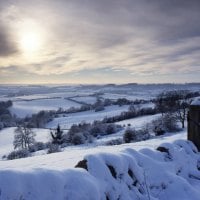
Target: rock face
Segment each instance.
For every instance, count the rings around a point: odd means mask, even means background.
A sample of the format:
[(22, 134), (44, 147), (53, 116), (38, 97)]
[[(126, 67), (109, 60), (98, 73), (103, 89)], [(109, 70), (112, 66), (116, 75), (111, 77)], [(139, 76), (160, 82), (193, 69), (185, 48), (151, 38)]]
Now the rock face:
[(196, 99), (195, 102), (194, 100), (190, 106), (188, 114), (188, 140), (192, 141), (197, 147), (200, 152), (200, 99)]

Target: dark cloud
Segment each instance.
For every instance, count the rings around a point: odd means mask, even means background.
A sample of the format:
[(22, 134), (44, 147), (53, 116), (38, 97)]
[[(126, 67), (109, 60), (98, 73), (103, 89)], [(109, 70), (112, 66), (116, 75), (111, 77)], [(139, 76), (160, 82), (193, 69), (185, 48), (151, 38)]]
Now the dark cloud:
[(15, 43), (12, 38), (5, 26), (0, 24), (0, 57), (9, 56), (15, 54), (17, 52), (17, 48)]
[[(110, 66), (111, 71), (120, 68), (131, 72), (137, 74), (141, 73), (146, 75), (150, 74), (173, 73), (180, 71), (185, 72), (189, 70), (194, 73), (199, 66), (200, 49), (198, 45), (200, 41), (200, 0), (66, 0), (37, 0), (33, 1), (18, 0), (0, 1), (5, 6), (14, 5), (18, 12), (9, 14), (10, 20), (13, 24), (13, 19), (33, 19), (47, 31), (47, 43), (44, 49), (44, 54), (46, 53), (50, 55), (43, 58), (26, 63), (29, 68), (27, 71), (41, 75), (48, 73), (62, 74), (74, 71), (84, 70), (88, 68), (93, 73), (100, 73), (97, 69), (104, 69), (105, 66)], [(0, 26), (0, 56), (10, 55), (16, 52), (17, 50), (8, 29)], [(20, 17), (15, 16), (16, 13), (20, 13)]]

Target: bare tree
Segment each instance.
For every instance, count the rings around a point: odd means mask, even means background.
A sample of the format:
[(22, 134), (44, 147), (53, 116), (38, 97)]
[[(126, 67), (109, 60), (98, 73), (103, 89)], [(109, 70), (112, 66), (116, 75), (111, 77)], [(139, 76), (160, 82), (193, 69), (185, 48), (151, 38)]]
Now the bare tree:
[(188, 95), (187, 91), (184, 91), (180, 93), (181, 97), (181, 98), (176, 105), (177, 107), (176, 114), (178, 121), (180, 121), (183, 129), (184, 127), (185, 129), (185, 121), (187, 117), (188, 107), (189, 109), (190, 99), (189, 100)]
[(161, 112), (163, 117), (165, 113), (170, 113), (170, 114), (175, 116), (177, 120), (181, 122), (182, 128), (186, 127), (185, 126), (185, 123), (187, 112), (189, 105), (189, 103), (192, 93), (186, 90), (180, 90), (176, 91), (170, 91), (164, 92), (158, 95), (158, 97), (156, 101), (156, 106), (157, 110)]
[(31, 145), (33, 145), (35, 142), (35, 134), (31, 129), (26, 127), (27, 126), (19, 126), (15, 129), (14, 142), (13, 140), (14, 149), (29, 149)]

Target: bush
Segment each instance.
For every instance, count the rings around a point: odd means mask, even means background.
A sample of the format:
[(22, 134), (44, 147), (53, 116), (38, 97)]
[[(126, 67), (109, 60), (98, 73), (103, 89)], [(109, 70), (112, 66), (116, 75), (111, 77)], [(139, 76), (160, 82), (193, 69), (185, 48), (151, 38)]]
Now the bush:
[(34, 152), (38, 151), (43, 150), (48, 147), (46, 145), (46, 144), (42, 142), (36, 142), (35, 144), (30, 146), (29, 149), (30, 152)]
[(114, 139), (106, 142), (105, 145), (118, 145), (123, 144), (123, 139), (119, 138), (118, 139)]
[(150, 136), (149, 129), (145, 127), (144, 128), (137, 130), (136, 131), (136, 136), (138, 141), (146, 140), (150, 138)]
[(106, 133), (107, 135), (112, 134), (116, 132), (116, 125), (114, 124), (108, 124), (106, 128)]
[(102, 105), (99, 106), (95, 108), (95, 112), (99, 112), (105, 110), (104, 106)]
[(165, 130), (163, 123), (162, 117), (161, 117), (157, 119), (152, 121), (151, 124), (151, 128), (152, 130), (155, 134), (157, 136), (165, 134), (166, 131)]
[(49, 154), (59, 152), (61, 151), (59, 146), (60, 145), (56, 144), (49, 143), (48, 145), (48, 149), (47, 153)]
[(24, 158), (30, 156), (30, 152), (26, 149), (24, 149), (20, 150), (12, 151), (7, 157), (8, 160), (19, 159), (20, 158)]
[(162, 135), (166, 132), (175, 132), (180, 130), (180, 129), (177, 122), (177, 118), (171, 113), (166, 113), (168, 114), (165, 114), (161, 117), (157, 119), (152, 121), (152, 130), (155, 134), (156, 136), (161, 135)]
[(125, 143), (129, 143), (135, 141), (139, 141), (146, 140), (150, 138), (149, 130), (145, 128), (137, 130), (133, 129), (130, 129), (130, 128), (126, 130), (124, 134), (123, 139)]
[(136, 130), (134, 129), (126, 129), (126, 130), (123, 136), (123, 139), (125, 143), (129, 143), (136, 140), (137, 138), (136, 134), (137, 134)]
[(84, 144), (86, 140), (86, 139), (83, 134), (84, 133), (77, 133), (73, 135), (72, 138), (71, 143), (75, 145), (77, 145)]
[(178, 126), (177, 119), (172, 113), (168, 113), (164, 115), (163, 118), (163, 124), (166, 130), (166, 131), (170, 132), (179, 131), (180, 129)]

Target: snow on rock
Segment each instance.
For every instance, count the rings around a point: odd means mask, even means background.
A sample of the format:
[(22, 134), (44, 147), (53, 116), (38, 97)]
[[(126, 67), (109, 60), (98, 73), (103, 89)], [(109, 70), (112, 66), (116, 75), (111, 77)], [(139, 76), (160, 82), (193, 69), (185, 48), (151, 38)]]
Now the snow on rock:
[(6, 200), (10, 199), (43, 200), (115, 200), (129, 200), (136, 199), (145, 200), (149, 199), (154, 200), (175, 200), (179, 199), (186, 200), (200, 200), (200, 155), (195, 147), (191, 142), (183, 140), (178, 140), (172, 143), (167, 143), (161, 144), (155, 151), (147, 148), (137, 151), (131, 148), (129, 148), (117, 153), (98, 153), (85, 156), (83, 160), (77, 164), (75, 169), (64, 169), (56, 170), (46, 169), (10, 170), (0, 170), (0, 199)]
[(192, 101), (191, 105), (196, 105), (200, 106), (200, 98), (195, 98), (194, 101)]

